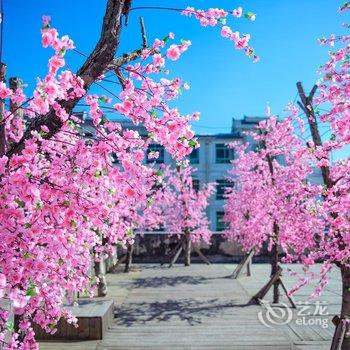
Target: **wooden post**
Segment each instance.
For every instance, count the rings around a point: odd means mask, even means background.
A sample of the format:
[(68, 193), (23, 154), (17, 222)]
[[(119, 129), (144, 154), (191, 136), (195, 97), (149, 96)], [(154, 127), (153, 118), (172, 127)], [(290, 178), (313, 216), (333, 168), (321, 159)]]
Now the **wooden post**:
[(200, 248), (196, 247), (194, 247), (195, 252), (197, 253), (200, 258), (205, 264), (210, 265), (210, 262), (201, 251)]
[(282, 272), (282, 268), (280, 266), (273, 275), (272, 274), (270, 279), (266, 285), (262, 287), (260, 291), (252, 297), (251, 302), (258, 302), (264, 298), (272, 286), (278, 281), (280, 277)]
[(237, 279), (245, 268), (247, 269), (247, 276), (251, 276), (251, 265), (252, 259), (254, 255), (254, 250), (251, 250), (250, 252), (246, 254), (244, 258), (240, 261), (236, 268), (233, 272), (231, 276), (233, 279)]
[(161, 266), (163, 266), (166, 262), (168, 257), (169, 259), (170, 257), (170, 262), (171, 260), (171, 259), (177, 252), (181, 246), (182, 244), (182, 240), (183, 239), (179, 240), (174, 248), (167, 254), (165, 256), (162, 260), (161, 262)]
[(279, 265), (277, 270), (275, 274), (271, 276), (271, 277), (267, 284), (262, 287), (259, 292), (252, 297), (249, 303), (250, 304), (255, 304), (260, 303), (261, 299), (262, 301), (266, 295), (273, 286), (277, 283), (282, 286), (283, 290), (285, 293), (290, 303), (292, 308), (296, 308), (296, 305), (293, 299), (288, 295), (288, 291), (283, 283), (281, 275), (282, 275), (282, 269)]
[(180, 247), (174, 256), (174, 257), (171, 261), (169, 265), (169, 269), (170, 268), (175, 264), (181, 253), (183, 249), (183, 248), (182, 244)]

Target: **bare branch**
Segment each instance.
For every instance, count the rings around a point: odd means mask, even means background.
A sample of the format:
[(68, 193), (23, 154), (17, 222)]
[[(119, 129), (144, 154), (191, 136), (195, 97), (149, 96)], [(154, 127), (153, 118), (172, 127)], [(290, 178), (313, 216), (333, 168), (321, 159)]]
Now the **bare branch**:
[[(310, 94), (308, 98), (306, 96), (301, 82), (297, 82), (297, 88), (301, 101), (302, 102), (298, 101), (298, 105), (301, 107), (305, 114), (309, 125), (313, 142), (315, 146), (322, 146), (322, 141), (319, 130), (314, 110), (312, 104), (312, 100), (317, 88), (316, 84), (312, 89)], [(331, 188), (334, 184), (331, 178), (329, 166), (320, 166), (321, 171), (323, 180), (327, 188)]]
[(110, 70), (115, 71), (115, 69), (133, 61), (141, 57), (142, 54), (144, 50), (149, 50), (150, 54), (158, 53), (159, 51), (160, 50), (150, 47), (145, 47), (147, 48), (142, 48), (126, 53), (125, 53), (121, 56), (114, 58), (111, 62), (106, 68), (105, 72), (109, 71)]
[(318, 87), (317, 85), (314, 85), (309, 95), (309, 98), (308, 96), (310, 103), (313, 99), (314, 95), (315, 94)]
[(143, 17), (141, 17), (139, 18), (141, 30), (142, 41), (143, 47), (144, 49), (148, 47), (146, 31)]
[(307, 104), (307, 98), (306, 96), (301, 82), (297, 82), (297, 89), (302, 102), (304, 105), (305, 107)]
[(124, 88), (126, 84), (125, 85), (125, 80), (120, 69), (120, 67), (116, 67), (115, 70), (115, 74), (119, 81), (122, 87)]

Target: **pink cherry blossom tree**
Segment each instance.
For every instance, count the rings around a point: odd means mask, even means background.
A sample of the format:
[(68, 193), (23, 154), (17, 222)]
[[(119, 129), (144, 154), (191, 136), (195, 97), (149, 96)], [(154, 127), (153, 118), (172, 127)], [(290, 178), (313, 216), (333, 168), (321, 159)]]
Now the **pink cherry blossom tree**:
[[(30, 98), (26, 96), (21, 85), (7, 86), (4, 77), (5, 65), (1, 65), (0, 100), (0, 224), (1, 228), (0, 259), (0, 294), (12, 302), (18, 322), (15, 332), (11, 328), (7, 310), (0, 309), (0, 340), (7, 349), (38, 349), (33, 328), (34, 322), (49, 332), (54, 332), (58, 320), (63, 317), (72, 323), (76, 320), (61, 305), (67, 292), (78, 292), (90, 287), (91, 279), (89, 272), (92, 261), (113, 253), (114, 243), (131, 244), (133, 239), (130, 233), (140, 219), (138, 212), (147, 206), (152, 195), (152, 190), (159, 177), (155, 170), (142, 164), (149, 142), (160, 142), (177, 161), (187, 155), (197, 144), (188, 122), (198, 118), (198, 112), (184, 117), (168, 102), (177, 98), (181, 87), (187, 86), (181, 79), (165, 77), (167, 60), (176, 60), (190, 47), (190, 41), (169, 44), (175, 36), (171, 33), (149, 45), (142, 29), (143, 47), (116, 57), (123, 28), (123, 18), (127, 21), (129, 12), (133, 10), (131, 0), (108, 0), (100, 37), (94, 49), (77, 72), (72, 72), (66, 65), (65, 55), (68, 50), (79, 52), (67, 35), (60, 37), (47, 16), (43, 16), (42, 45), (53, 50), (45, 77), (37, 79), (37, 84)], [(197, 10), (188, 8), (175, 10), (187, 16), (194, 16), (204, 26), (221, 26), (221, 35), (233, 41), (236, 48), (257, 60), (253, 50), (248, 46), (249, 36), (231, 31), (224, 21), (232, 14), (221, 9)], [(143, 124), (150, 136), (145, 140), (135, 131), (122, 129), (121, 125), (106, 119), (105, 111), (114, 111), (128, 118), (135, 124)], [(82, 135), (87, 127), (72, 111), (78, 104), (87, 107), (94, 126), (94, 137), (87, 141)], [(105, 88), (104, 83), (107, 74), (113, 74), (119, 85), (115, 91)], [(104, 94), (89, 94), (92, 85), (98, 85)], [(114, 153), (120, 162), (120, 167), (113, 166), (110, 157)], [(231, 12), (234, 17), (241, 17), (242, 9)], [(4, 100), (10, 101), (10, 110), (5, 109)], [(254, 14), (246, 13), (245, 17), (254, 21)], [(6, 336), (6, 330), (13, 331), (9, 340)]]
[(214, 190), (214, 184), (207, 184), (198, 189), (194, 188), (193, 181), (193, 177), (194, 169), (185, 164), (179, 165), (176, 170), (169, 167), (164, 169), (165, 183), (163, 190), (156, 199), (156, 205), (161, 211), (163, 220), (162, 224), (167, 232), (173, 235), (178, 235), (181, 243), (178, 249), (183, 249), (185, 254), (185, 266), (189, 266), (191, 261), (191, 244), (203, 242), (210, 244), (211, 233), (209, 229), (209, 222), (206, 215), (206, 209), (208, 205), (208, 201)]
[[(296, 256), (303, 261), (307, 258), (307, 250), (312, 250), (314, 246), (314, 238), (320, 223), (315, 215), (315, 205), (314, 198), (317, 194), (317, 188), (306, 182), (307, 178), (312, 172), (309, 154), (300, 141), (293, 133), (292, 119), (288, 118), (280, 122), (274, 116), (260, 123), (255, 132), (248, 133), (254, 141), (255, 149), (251, 150), (247, 145), (236, 145), (238, 157), (233, 162), (233, 168), (231, 173), (235, 186), (228, 194), (225, 206), (225, 221), (229, 224), (224, 234), (227, 238), (238, 241), (247, 253), (251, 250), (260, 251), (265, 242), (271, 254), (271, 277), (279, 273), (279, 252), (280, 248), (286, 255), (286, 260), (293, 260)], [(276, 279), (274, 286), (273, 302), (278, 304), (280, 279)]]
[[(289, 293), (293, 293), (299, 288), (308, 282), (310, 278), (321, 278), (313, 296), (318, 296), (327, 283), (327, 275), (334, 265), (340, 268), (342, 279), (342, 305), (332, 347), (339, 346), (343, 349), (350, 349), (350, 339), (339, 335), (344, 334), (340, 329), (349, 331), (350, 297), (349, 234), (349, 159), (346, 153), (349, 142), (349, 102), (348, 93), (349, 77), (348, 46), (349, 36), (333, 37), (319, 40), (323, 44), (327, 44), (333, 47), (341, 43), (340, 48), (329, 53), (329, 60), (320, 70), (322, 76), (318, 84), (314, 86), (309, 94), (305, 93), (301, 83), (297, 84), (300, 99), (299, 106), (304, 114), (311, 133), (311, 140), (305, 139), (304, 123), (299, 116), (300, 110), (294, 106), (289, 106), (293, 119), (299, 123), (302, 141), (294, 134), (293, 139), (297, 140), (297, 145), (288, 136), (278, 140), (275, 136), (277, 129), (269, 137), (270, 142), (275, 142), (275, 149), (282, 152), (283, 159), (291, 158), (292, 162), (284, 161), (280, 163), (288, 172), (289, 181), (280, 183), (274, 179), (276, 190), (271, 188), (266, 192), (260, 190), (264, 182), (259, 181), (259, 173), (263, 173), (260, 169), (259, 156), (252, 154), (247, 160), (246, 153), (242, 153), (235, 172), (239, 183), (228, 202), (227, 219), (238, 224), (242, 231), (230, 227), (227, 234), (240, 240), (246, 249), (254, 247), (253, 241), (248, 239), (255, 236), (248, 231), (247, 227), (262, 232), (256, 235), (263, 241), (268, 238), (259, 220), (253, 221), (260, 212), (260, 219), (267, 218), (268, 232), (274, 232), (270, 226), (276, 222), (279, 226), (278, 235), (281, 248), (285, 254), (284, 262), (299, 261), (303, 262), (305, 275), (300, 276), (300, 283)], [(307, 182), (312, 168), (320, 171), (323, 181), (323, 186)], [(318, 274), (308, 272), (310, 267), (321, 260), (321, 268)], [(264, 195), (268, 210), (264, 213), (264, 208), (259, 208), (259, 201)], [(330, 128), (328, 132), (320, 134), (319, 122)], [(260, 184), (255, 190), (248, 175), (257, 177), (256, 182)], [(253, 205), (247, 201), (245, 193), (249, 193), (254, 200)], [(249, 211), (249, 216), (238, 210), (245, 206)], [(281, 235), (283, 225), (288, 224), (286, 234)], [(286, 199), (293, 202), (293, 206), (286, 206)], [(347, 3), (341, 8), (342, 12), (349, 8)], [(331, 161), (332, 154), (341, 160)], [(255, 191), (261, 191), (260, 196), (254, 196)], [(279, 168), (274, 166), (274, 177)], [(274, 207), (269, 206), (270, 200), (274, 203)], [(274, 216), (272, 221), (270, 217), (272, 212)], [(243, 225), (245, 219), (248, 225)], [(287, 149), (285, 143), (288, 139)]]

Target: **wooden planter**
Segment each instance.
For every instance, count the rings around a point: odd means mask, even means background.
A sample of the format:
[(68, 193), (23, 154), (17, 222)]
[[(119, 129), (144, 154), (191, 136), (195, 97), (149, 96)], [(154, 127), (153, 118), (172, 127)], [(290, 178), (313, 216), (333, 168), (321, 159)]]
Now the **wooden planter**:
[(38, 340), (101, 340), (109, 326), (111, 325), (114, 317), (114, 304), (112, 300), (94, 300), (78, 299), (78, 306), (70, 306), (66, 307), (78, 318), (78, 325), (77, 329), (74, 325), (68, 324), (65, 319), (58, 322), (57, 331), (55, 334), (48, 334), (38, 326), (33, 327), (35, 332), (37, 341)]

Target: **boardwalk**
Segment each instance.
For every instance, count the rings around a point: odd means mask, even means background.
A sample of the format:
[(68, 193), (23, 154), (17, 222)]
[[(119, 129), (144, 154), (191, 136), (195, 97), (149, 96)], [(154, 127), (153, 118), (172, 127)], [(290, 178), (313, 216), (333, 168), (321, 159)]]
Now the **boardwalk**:
[[(291, 314), (288, 308), (282, 308), (277, 312), (284, 313), (284, 317), (280, 318), (281, 314), (276, 314), (276, 318), (269, 318), (265, 308), (255, 305), (247, 306), (249, 299), (267, 280), (269, 273), (269, 265), (253, 265), (251, 277), (244, 277), (234, 280), (228, 277), (234, 269), (233, 265), (215, 265), (207, 266), (198, 264), (186, 268), (178, 264), (172, 269), (155, 265), (134, 266), (134, 271), (128, 274), (121, 273), (109, 275), (110, 295), (115, 299), (116, 305), (115, 321), (102, 342), (54, 344), (43, 343), (40, 348), (44, 350), (64, 349), (149, 350), (171, 349), (178, 350), (251, 350), (285, 349), (320, 350), (328, 350), (333, 331), (330, 321), (331, 316), (339, 312), (340, 294), (340, 279), (337, 271), (332, 272), (330, 283), (320, 299), (326, 306), (320, 303), (308, 304), (307, 299), (312, 290), (310, 285), (296, 295), (296, 301), (305, 305), (304, 309), (300, 307)], [(293, 286), (294, 280), (286, 273), (285, 281), (288, 287)], [(281, 298), (282, 302), (287, 303), (286, 298)]]

